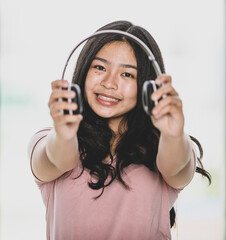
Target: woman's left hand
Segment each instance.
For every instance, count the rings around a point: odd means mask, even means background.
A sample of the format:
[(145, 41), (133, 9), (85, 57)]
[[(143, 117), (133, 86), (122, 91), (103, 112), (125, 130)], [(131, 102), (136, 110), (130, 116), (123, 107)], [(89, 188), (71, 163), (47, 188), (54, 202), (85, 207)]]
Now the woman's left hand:
[[(153, 101), (161, 99), (158, 104), (153, 108), (152, 113), (151, 119), (155, 127), (158, 128), (161, 133), (167, 136), (172, 137), (177, 137), (182, 135), (184, 130), (184, 117), (182, 109), (182, 102), (178, 94), (175, 90), (172, 85), (172, 79), (170, 75), (163, 74), (158, 77), (155, 81), (157, 85), (164, 85), (156, 90), (151, 96), (151, 98)], [(167, 97), (160, 99), (163, 95)]]

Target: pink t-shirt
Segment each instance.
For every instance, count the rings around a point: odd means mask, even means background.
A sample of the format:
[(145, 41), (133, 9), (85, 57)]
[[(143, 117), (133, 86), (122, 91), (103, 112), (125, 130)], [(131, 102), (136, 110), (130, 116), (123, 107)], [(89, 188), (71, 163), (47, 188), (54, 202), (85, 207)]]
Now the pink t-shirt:
[[(106, 187), (102, 196), (97, 199), (93, 199), (100, 194), (101, 190), (93, 190), (87, 184), (91, 177), (88, 169), (85, 169), (82, 175), (77, 179), (83, 168), (80, 162), (71, 172), (71, 174), (66, 174), (51, 182), (42, 182), (35, 177), (35, 180), (40, 190), (46, 209), (47, 235), (47, 239), (56, 240), (160, 240), (171, 239), (169, 217), (169, 212), (176, 200), (178, 196), (179, 191), (169, 186), (162, 178), (160, 174), (151, 171), (143, 165), (138, 165), (132, 164), (126, 168), (123, 178), (130, 188), (130, 190), (125, 189), (119, 181), (115, 180), (110, 186)], [(37, 142), (48, 134), (49, 128), (39, 132), (33, 136), (29, 146), (29, 157), (31, 158), (33, 150)]]

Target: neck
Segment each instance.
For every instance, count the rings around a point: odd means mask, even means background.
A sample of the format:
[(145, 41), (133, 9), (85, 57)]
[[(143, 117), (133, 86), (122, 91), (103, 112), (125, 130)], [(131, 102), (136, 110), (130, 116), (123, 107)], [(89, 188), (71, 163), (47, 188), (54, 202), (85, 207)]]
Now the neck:
[(108, 125), (110, 129), (114, 132), (115, 136), (122, 135), (127, 129), (127, 125), (126, 121), (123, 121), (123, 117), (119, 118), (113, 118), (108, 120)]
[(116, 134), (114, 135), (118, 135), (120, 122), (121, 122), (122, 118), (115, 118), (113, 119), (109, 119), (108, 121), (108, 125), (111, 130)]

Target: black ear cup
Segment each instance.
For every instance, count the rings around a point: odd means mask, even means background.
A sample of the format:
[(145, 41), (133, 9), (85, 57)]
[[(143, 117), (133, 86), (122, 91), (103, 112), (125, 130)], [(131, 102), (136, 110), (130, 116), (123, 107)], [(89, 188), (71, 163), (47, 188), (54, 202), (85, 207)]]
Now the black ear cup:
[(151, 115), (151, 112), (154, 106), (158, 104), (158, 101), (155, 101), (151, 100), (151, 94), (159, 88), (160, 87), (156, 85), (154, 80), (148, 80), (150, 81), (145, 81), (142, 88), (142, 102), (144, 110), (145, 111), (147, 115)]
[(62, 114), (71, 114), (69, 115), (76, 114), (81, 114), (83, 111), (83, 106), (81, 96), (81, 92), (80, 87), (76, 84), (72, 84), (67, 88), (62, 88), (62, 90), (66, 90), (70, 91), (68, 90), (74, 91), (76, 96), (74, 97), (76, 98), (70, 99), (65, 98), (59, 99), (59, 101), (63, 101), (72, 102), (76, 103), (78, 106), (77, 110), (74, 111), (70, 110), (63, 110)]

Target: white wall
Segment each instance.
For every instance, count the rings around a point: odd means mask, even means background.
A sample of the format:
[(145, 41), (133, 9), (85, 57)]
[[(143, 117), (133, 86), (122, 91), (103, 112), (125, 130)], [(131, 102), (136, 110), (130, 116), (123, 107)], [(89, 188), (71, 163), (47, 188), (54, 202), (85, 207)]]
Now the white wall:
[(213, 177), (213, 183), (209, 188), (207, 182), (197, 175), (193, 181), (181, 194), (176, 206), (178, 213), (177, 228), (173, 231), (174, 239), (210, 240), (222, 240), (224, 229), (224, 197), (225, 123), (225, 57), (224, 36), (225, 32), (224, 17), (224, 0), (182, 0), (134, 1), (126, 0), (105, 1), (41, 0), (37, 1), (21, 0), (2, 0), (0, 5), (1, 17), (1, 44), (0, 67), (2, 108), (1, 113), (1, 163), (0, 167), (1, 179), (1, 224), (0, 235), (2, 240), (27, 239), (37, 240), (45, 239), (45, 211), (39, 191), (34, 182), (29, 167), (29, 163), (26, 153), (27, 144), (31, 135), (41, 128), (52, 124), (47, 106), (51, 81), (60, 78), (67, 56), (78, 41), (91, 34), (98, 28), (107, 23), (116, 20), (129, 20), (148, 29), (158, 42), (163, 54), (165, 61), (167, 73), (171, 74), (174, 80), (174, 84), (184, 102), (184, 109), (186, 120), (186, 131), (200, 140), (204, 149), (204, 165), (211, 173)]

